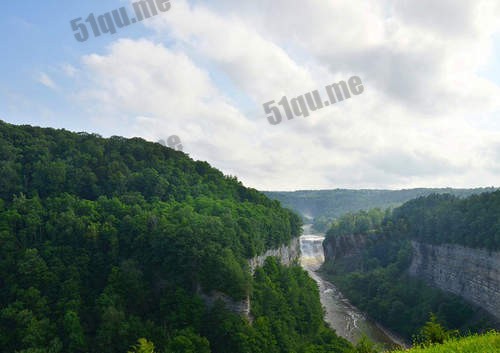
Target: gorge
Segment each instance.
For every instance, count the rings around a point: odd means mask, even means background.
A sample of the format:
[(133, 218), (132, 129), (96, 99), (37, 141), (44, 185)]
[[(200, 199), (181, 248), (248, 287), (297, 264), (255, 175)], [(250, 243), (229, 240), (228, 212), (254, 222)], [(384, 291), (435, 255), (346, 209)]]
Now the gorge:
[(349, 301), (339, 290), (334, 284), (324, 278), (324, 274), (318, 272), (325, 260), (325, 255), (323, 247), (324, 234), (312, 234), (311, 226), (304, 226), (304, 235), (300, 238), (301, 254), (301, 264), (308, 272), (311, 277), (317, 282), (320, 293), (320, 299), (325, 311), (325, 320), (336, 333), (354, 343), (358, 342), (363, 335), (384, 347), (389, 348), (395, 345), (406, 346), (405, 341), (390, 332), (381, 325), (368, 318), (365, 314), (355, 307)]

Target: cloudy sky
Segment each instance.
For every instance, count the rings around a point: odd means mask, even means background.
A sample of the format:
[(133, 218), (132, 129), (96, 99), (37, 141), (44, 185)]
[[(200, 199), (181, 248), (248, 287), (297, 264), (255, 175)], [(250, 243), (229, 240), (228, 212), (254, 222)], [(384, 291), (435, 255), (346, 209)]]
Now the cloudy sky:
[[(3, 3), (0, 19), (2, 58), (0, 62), (0, 119), (15, 124), (28, 124), (99, 133), (104, 136), (139, 136), (154, 142), (176, 134), (180, 137), (186, 153), (195, 159), (207, 161), (227, 174), (235, 175), (247, 185), (263, 190), (350, 188), (469, 187), (499, 185), (500, 164), (500, 2), (496, 0), (259, 0), (239, 2), (232, 0), (171, 0), (171, 10), (157, 16), (118, 30), (114, 35), (105, 34), (82, 43), (75, 40), (69, 21), (93, 13), (97, 16), (123, 6), (132, 12), (131, 1), (107, 0), (68, 1), (52, 0), (42, 1), (29, 0)], [(262, 104), (286, 96), (292, 98), (314, 90), (324, 91), (324, 86), (359, 75), (366, 91), (350, 99), (277, 125), (269, 125)]]

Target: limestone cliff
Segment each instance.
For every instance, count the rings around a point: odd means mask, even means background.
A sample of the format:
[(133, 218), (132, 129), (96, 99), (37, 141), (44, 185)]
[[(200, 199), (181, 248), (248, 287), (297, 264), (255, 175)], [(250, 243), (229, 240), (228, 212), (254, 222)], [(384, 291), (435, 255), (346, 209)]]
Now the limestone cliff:
[(479, 249), (466, 248), (462, 246), (446, 244), (442, 245), (434, 245), (412, 242), (413, 250), (413, 259), (409, 270), (411, 274), (423, 279), (430, 284), (436, 286), (441, 289), (456, 294), (488, 311), (499, 320), (500, 318), (500, 253)]
[(249, 260), (249, 262), (252, 274), (253, 274), (256, 268), (264, 265), (265, 260), (269, 257), (277, 257), (283, 265), (290, 265), (296, 262), (300, 259), (300, 238), (295, 238), (291, 240), (290, 245), (284, 245), (276, 249), (269, 250), (263, 254), (255, 257)]
[[(494, 252), (486, 250), (469, 248), (451, 244), (435, 245), (425, 244), (413, 241), (412, 261), (408, 272), (414, 276), (422, 279), (430, 285), (455, 294), (491, 313), (496, 319), (500, 320), (500, 252)], [(325, 255), (325, 260), (333, 271), (348, 272), (359, 270), (363, 249), (371, 243), (378, 239), (365, 236), (348, 235), (344, 236), (327, 238), (323, 244)]]

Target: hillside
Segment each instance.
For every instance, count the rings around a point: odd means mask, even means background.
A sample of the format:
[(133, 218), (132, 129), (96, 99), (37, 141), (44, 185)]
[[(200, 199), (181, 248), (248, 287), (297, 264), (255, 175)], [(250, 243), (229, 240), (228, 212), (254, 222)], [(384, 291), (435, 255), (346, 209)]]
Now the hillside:
[(440, 344), (425, 348), (417, 348), (401, 351), (395, 351), (391, 353), (458, 353), (456, 352), (465, 353), (495, 353), (500, 352), (500, 334), (492, 332), (481, 336), (476, 335), (472, 336), (455, 339), (448, 341), (443, 344)]
[[(255, 190), (246, 188), (233, 177), (228, 177), (204, 162), (194, 161), (184, 154), (142, 139), (104, 138), (97, 135), (23, 126), (15, 126), (0, 122), (0, 347), (2, 352), (37, 353), (125, 353), (140, 339), (143, 344), (154, 345), (159, 352), (242, 353), (251, 352), (322, 352), (329, 347), (339, 352), (352, 352), (351, 345), (327, 329), (322, 318), (322, 310), (314, 281), (298, 266), (285, 267), (270, 258), (251, 276), (249, 258), (288, 243), (301, 234), (299, 217)], [(253, 325), (245, 318), (234, 313), (220, 301), (208, 306), (201, 295), (219, 292), (236, 301), (251, 296)]]
[(329, 228), (333, 220), (338, 218), (347, 213), (376, 208), (384, 209), (399, 206), (408, 201), (419, 197), (426, 196), (436, 193), (441, 194), (451, 194), (460, 197), (466, 197), (471, 195), (496, 190), (492, 188), (462, 189), (440, 188), (420, 188), (418, 189), (396, 190), (349, 190), (345, 189), (327, 190), (286, 192), (263, 192), (268, 196), (281, 202), (283, 206), (294, 210), (302, 215), (306, 219), (313, 222), (315, 229), (322, 232), (326, 232)]

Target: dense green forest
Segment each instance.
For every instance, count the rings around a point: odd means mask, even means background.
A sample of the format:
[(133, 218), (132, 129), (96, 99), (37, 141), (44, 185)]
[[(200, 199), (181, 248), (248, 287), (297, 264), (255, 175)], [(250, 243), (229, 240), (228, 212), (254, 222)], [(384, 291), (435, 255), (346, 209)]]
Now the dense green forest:
[[(455, 243), (470, 247), (476, 247), (498, 250), (500, 243), (500, 191), (460, 199), (451, 195), (441, 195), (435, 194), (410, 201), (392, 211), (371, 210), (348, 214), (334, 222), (327, 234), (327, 242), (334, 237), (353, 234), (364, 235), (367, 243), (357, 260), (347, 259), (325, 264), (324, 269), (333, 276), (333, 281), (355, 305), (390, 328), (410, 338), (426, 321), (430, 312), (434, 312), (449, 328), (475, 331), (499, 325), (485, 313), (456, 296), (429, 286), (417, 279), (410, 277), (407, 273), (412, 253), (410, 240), (418, 240), (430, 243)], [(352, 262), (357, 262), (354, 268)]]
[(349, 342), (337, 336), (323, 321), (323, 310), (319, 300), (319, 295), (317, 285), (300, 266), (285, 267), (280, 265), (274, 258), (268, 258), (264, 266), (257, 269), (254, 278), (254, 289), (252, 299), (252, 314), (255, 322), (250, 326), (239, 317), (228, 313), (218, 313), (213, 321), (205, 323), (210, 329), (207, 335), (214, 343), (214, 351), (226, 353), (242, 352), (251, 353), (289, 353), (293, 352), (314, 353), (340, 352), (350, 353), (355, 351)]
[(397, 207), (412, 199), (433, 194), (451, 194), (460, 197), (466, 197), (471, 195), (489, 191), (494, 191), (495, 188), (461, 189), (441, 188), (420, 188), (418, 189), (394, 190), (348, 190), (344, 189), (328, 190), (318, 190), (287, 192), (265, 192), (266, 195), (281, 202), (284, 206), (294, 210), (303, 216), (307, 221), (312, 222), (316, 231), (325, 232), (331, 227), (331, 222), (346, 214), (363, 210), (367, 211), (374, 208), (384, 209)]
[[(351, 352), (352, 346), (325, 328), (317, 290), (312, 280), (298, 267), (284, 268), (271, 260), (251, 277), (246, 259), (300, 235), (301, 218), (255, 190), (246, 188), (233, 177), (227, 177), (204, 162), (195, 162), (183, 153), (141, 139), (103, 138), (98, 135), (24, 126), (20, 127), (0, 122), (0, 346), (2, 352), (43, 353), (93, 352), (98, 353), (126, 353), (140, 338), (143, 345), (155, 345), (155, 352), (232, 352), (324, 352), (319, 346), (338, 347), (329, 351)], [(201, 291), (220, 290), (237, 300), (251, 293), (253, 323), (227, 311), (220, 302), (209, 310), (197, 294)]]
[(465, 199), (460, 199), (451, 195), (432, 195), (428, 197), (415, 199), (394, 210), (390, 223), (385, 225), (387, 229), (398, 231), (413, 239), (432, 244), (450, 243), (475, 248), (483, 248), (496, 251), (500, 251), (500, 191), (473, 195)]

